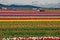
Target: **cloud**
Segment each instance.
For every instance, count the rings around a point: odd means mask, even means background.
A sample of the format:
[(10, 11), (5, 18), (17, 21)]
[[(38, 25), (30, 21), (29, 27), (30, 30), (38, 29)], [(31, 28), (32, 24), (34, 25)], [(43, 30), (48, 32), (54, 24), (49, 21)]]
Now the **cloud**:
[(29, 5), (33, 4), (38, 5), (36, 4), (40, 5), (41, 3), (41, 5), (52, 4), (60, 3), (60, 0), (0, 0), (0, 3), (5, 4), (9, 4), (7, 5), (12, 4), (17, 4), (21, 5), (21, 4), (25, 5)]

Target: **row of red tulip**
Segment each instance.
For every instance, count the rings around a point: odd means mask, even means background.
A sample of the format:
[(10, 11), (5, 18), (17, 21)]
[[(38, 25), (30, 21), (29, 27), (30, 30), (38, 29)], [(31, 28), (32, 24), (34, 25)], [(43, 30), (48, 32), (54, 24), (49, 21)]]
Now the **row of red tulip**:
[(18, 38), (6, 38), (0, 39), (1, 40), (60, 40), (60, 38), (58, 37), (30, 37), (28, 38), (20, 37)]

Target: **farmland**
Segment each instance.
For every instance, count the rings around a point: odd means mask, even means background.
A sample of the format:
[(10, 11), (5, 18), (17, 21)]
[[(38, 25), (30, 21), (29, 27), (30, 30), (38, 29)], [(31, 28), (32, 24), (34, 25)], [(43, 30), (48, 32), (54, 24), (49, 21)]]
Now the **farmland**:
[(6, 21), (8, 22), (4, 21), (6, 22), (0, 21), (0, 38), (7, 37), (42, 37), (47, 36), (47, 37), (51, 36), (56, 37), (54, 36), (59, 37), (60, 37), (60, 21), (25, 21), (27, 22), (23, 21)]
[[(20, 10), (18, 11), (17, 10), (14, 10), (14, 11), (11, 10), (11, 11), (10, 10), (0, 10), (0, 14), (2, 16), (2, 18), (0, 18), (0, 38), (4, 38), (5, 37), (6, 38), (6, 37), (49, 37), (49, 36), (53, 36), (53, 37), (60, 37), (60, 10), (58, 11), (53, 10), (52, 12), (51, 10), (47, 10), (45, 12), (36, 12), (36, 11), (30, 11), (30, 10), (27, 10), (25, 11), (24, 9), (23, 11)], [(43, 17), (43, 18), (40, 18), (40, 16), (46, 16), (46, 18)], [(22, 18), (22, 17), (20, 18), (20, 16), (23, 16), (24, 18)], [(59, 16), (56, 18), (54, 16)], [(33, 18), (29, 16), (33, 16)], [(47, 18), (47, 17), (51, 17), (51, 18)], [(19, 16), (18, 18), (16, 16)], [(27, 16), (28, 18), (25, 18)], [(39, 16), (38, 19), (37, 16)], [(52, 15), (54, 18), (52, 18)], [(14, 17), (12, 18), (13, 15)], [(4, 17), (6, 17), (5, 19)], [(3, 16), (5, 16), (3, 17)], [(50, 15), (50, 16), (49, 15)], [(7, 16), (8, 16), (8, 17)], [(9, 16), (10, 16), (10, 17)], [(36, 17), (35, 16), (36, 16)], [(16, 17), (16, 18), (15, 17)], [(30, 18), (29, 17), (30, 17)], [(59, 18), (58, 17), (59, 17)]]

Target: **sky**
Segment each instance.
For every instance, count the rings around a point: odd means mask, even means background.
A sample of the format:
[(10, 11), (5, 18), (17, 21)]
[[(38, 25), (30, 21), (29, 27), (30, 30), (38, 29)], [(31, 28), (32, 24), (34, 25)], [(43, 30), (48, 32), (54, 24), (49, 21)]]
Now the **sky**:
[(60, 0), (0, 0), (0, 4), (8, 4), (8, 5), (12, 4), (16, 4), (21, 5), (21, 4), (26, 5), (30, 5), (28, 4), (32, 5), (31, 4), (37, 5), (35, 4), (41, 5), (39, 4), (43, 5), (50, 4), (55, 4), (60, 3)]

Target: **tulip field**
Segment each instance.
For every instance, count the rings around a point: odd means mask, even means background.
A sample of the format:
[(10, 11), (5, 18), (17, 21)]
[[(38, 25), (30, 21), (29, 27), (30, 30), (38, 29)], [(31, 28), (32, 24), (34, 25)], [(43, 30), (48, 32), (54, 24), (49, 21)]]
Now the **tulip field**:
[(25, 38), (29, 37), (27, 38), (32, 37), (60, 37), (60, 10), (45, 10), (45, 12), (39, 12), (41, 11), (37, 12), (39, 11), (25, 10), (0, 10), (0, 38), (12, 38), (17, 37), (15, 38), (22, 37), (27, 37)]
[(48, 36), (52, 37), (53, 35), (53, 37), (57, 36), (55, 37), (60, 37), (60, 21), (6, 21), (2, 22), (4, 21), (0, 21), (0, 38), (2, 38), (6, 37), (4, 38), (9, 37), (50, 37)]

